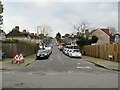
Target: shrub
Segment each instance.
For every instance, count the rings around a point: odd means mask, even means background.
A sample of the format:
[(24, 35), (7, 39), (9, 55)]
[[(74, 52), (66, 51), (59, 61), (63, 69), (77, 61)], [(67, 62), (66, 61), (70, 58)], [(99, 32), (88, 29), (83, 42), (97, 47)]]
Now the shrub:
[(4, 43), (19, 43), (21, 42), (17, 39), (6, 39), (6, 40), (2, 42)]

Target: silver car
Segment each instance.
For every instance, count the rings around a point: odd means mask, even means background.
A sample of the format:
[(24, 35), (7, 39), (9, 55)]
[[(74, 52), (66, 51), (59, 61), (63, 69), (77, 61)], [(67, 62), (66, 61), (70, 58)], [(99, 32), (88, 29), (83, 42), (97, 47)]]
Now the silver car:
[(43, 58), (47, 59), (49, 56), (48, 52), (46, 51), (48, 50), (38, 50), (37, 55), (36, 53), (36, 57), (37, 61), (39, 59), (45, 59)]

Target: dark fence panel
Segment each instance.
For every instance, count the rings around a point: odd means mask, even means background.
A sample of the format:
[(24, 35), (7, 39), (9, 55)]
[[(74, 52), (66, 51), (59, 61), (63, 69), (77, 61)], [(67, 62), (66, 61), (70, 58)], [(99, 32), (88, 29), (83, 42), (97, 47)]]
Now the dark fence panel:
[(36, 44), (30, 43), (15, 43), (17, 44), (11, 43), (5, 43), (7, 44), (3, 44), (2, 47), (3, 52), (5, 52), (8, 58), (9, 57), (14, 57), (18, 52), (18, 54), (21, 53), (25, 56), (27, 56), (35, 53), (36, 49)]

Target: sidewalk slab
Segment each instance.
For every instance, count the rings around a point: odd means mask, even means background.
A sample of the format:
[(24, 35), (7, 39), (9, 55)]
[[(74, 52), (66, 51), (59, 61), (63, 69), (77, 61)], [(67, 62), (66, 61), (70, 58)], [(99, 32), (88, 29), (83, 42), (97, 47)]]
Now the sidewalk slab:
[[(25, 62), (20, 64), (19, 66), (18, 64), (13, 64), (11, 62), (12, 61), (12, 58), (7, 58), (2, 61), (0, 61), (2, 64), (0, 66), (0, 70), (13, 70), (13, 69), (19, 69), (28, 65), (34, 61), (35, 61), (36, 57), (35, 56), (36, 56), (36, 54), (30, 55), (30, 56), (27, 56), (23, 58), (25, 59)], [(1, 66), (2, 65), (2, 66)]]
[(98, 58), (87, 56), (83, 56), (83, 59), (90, 62), (100, 66), (107, 69), (113, 70), (120, 71), (119, 63), (120, 65), (120, 63), (106, 60)]

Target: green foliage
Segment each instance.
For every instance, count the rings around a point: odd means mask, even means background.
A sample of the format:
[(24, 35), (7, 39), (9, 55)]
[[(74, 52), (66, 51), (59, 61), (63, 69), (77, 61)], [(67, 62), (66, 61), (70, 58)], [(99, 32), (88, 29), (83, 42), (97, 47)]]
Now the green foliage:
[[(1, 25), (3, 24), (3, 18), (2, 17), (4, 16), (1, 15), (3, 12), (3, 5), (0, 0), (0, 26)], [(1, 26), (0, 27), (1, 30)]]
[(58, 32), (56, 35), (56, 37), (57, 41), (61, 42), (61, 34)]
[(2, 42), (4, 43), (20, 43), (20, 41), (16, 39), (6, 39), (6, 40)]
[(86, 45), (85, 44), (85, 38), (84, 37), (80, 37), (79, 37), (77, 42), (76, 40), (77, 45), (82, 46)]
[(3, 5), (1, 1), (0, 2), (0, 14), (3, 13)]
[(98, 39), (98, 37), (96, 36), (92, 36), (91, 43), (97, 43)]
[(76, 40), (77, 45), (81, 46), (88, 45), (92, 45), (90, 44), (95, 43), (99, 40), (98, 39), (96, 36), (92, 36), (92, 39), (87, 38), (83, 37), (79, 37), (78, 40), (77, 42)]
[(110, 43), (112, 44), (114, 42), (115, 38), (111, 33), (110, 35)]

